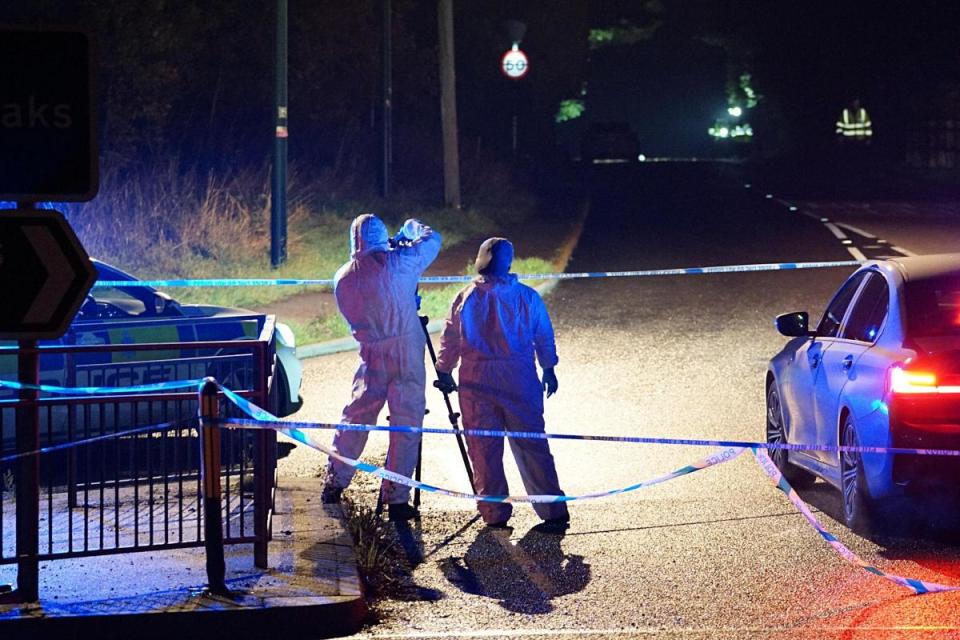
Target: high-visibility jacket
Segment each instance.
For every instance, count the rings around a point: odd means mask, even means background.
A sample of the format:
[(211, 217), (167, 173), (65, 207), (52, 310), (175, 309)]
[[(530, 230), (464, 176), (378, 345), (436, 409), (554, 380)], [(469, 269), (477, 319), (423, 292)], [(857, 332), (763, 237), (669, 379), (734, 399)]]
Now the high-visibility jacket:
[(872, 136), (872, 123), (868, 114), (865, 108), (860, 107), (855, 109), (845, 108), (843, 109), (840, 120), (836, 122), (836, 133), (845, 137), (857, 139), (864, 139)]

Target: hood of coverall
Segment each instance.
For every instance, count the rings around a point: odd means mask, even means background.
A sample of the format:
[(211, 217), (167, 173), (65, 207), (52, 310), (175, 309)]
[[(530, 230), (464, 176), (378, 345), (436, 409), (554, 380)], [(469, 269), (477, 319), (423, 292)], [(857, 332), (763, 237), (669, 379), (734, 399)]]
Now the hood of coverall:
[(486, 240), (482, 243), (477, 254), (476, 267), (479, 274), (486, 276), (504, 276), (508, 274), (514, 257), (513, 243), (504, 238), (494, 237)]
[(388, 250), (388, 230), (380, 218), (372, 214), (363, 214), (356, 217), (350, 227), (350, 252), (352, 258), (367, 252), (378, 250), (383, 251)]

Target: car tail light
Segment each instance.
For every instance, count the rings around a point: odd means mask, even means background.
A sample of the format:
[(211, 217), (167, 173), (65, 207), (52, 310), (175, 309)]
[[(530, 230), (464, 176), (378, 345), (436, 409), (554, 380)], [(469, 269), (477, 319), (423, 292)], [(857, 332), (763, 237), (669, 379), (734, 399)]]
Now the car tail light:
[(936, 373), (922, 370), (910, 370), (897, 366), (890, 368), (890, 391), (895, 394), (929, 394), (960, 393), (960, 385), (941, 385)]

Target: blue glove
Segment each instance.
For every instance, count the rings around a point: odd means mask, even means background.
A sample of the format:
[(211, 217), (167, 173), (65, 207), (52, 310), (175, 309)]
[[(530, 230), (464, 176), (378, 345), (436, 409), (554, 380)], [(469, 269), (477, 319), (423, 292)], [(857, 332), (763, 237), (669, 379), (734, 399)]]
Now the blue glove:
[(542, 383), (543, 388), (546, 392), (547, 397), (552, 396), (558, 389), (558, 381), (553, 369), (552, 367), (543, 369)]
[(440, 372), (438, 369), (437, 374), (438, 379), (433, 383), (435, 387), (442, 391), (443, 393), (448, 394), (457, 390), (457, 385), (451, 373)]

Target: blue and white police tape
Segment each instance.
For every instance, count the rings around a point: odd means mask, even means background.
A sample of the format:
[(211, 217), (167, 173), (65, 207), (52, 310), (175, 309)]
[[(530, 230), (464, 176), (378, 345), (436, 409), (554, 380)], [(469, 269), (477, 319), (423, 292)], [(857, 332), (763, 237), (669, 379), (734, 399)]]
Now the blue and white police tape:
[(244, 412), (256, 420), (273, 423), (265, 426), (275, 429), (284, 435), (319, 451), (330, 457), (358, 470), (375, 475), (391, 482), (437, 494), (477, 501), (501, 503), (545, 503), (568, 502), (607, 497), (641, 489), (692, 473), (705, 468), (731, 460), (743, 452), (744, 448), (735, 449), (727, 448), (667, 474), (622, 488), (576, 496), (556, 495), (494, 496), (469, 493), (433, 486), (393, 472), (381, 467), (344, 456), (334, 450), (312, 440), (308, 432), (297, 428), (291, 428), (270, 413), (226, 388), (222, 388), (225, 396)]
[(0, 463), (11, 461), (30, 456), (55, 452), (93, 443), (147, 433), (197, 428), (199, 422), (199, 418), (191, 418), (185, 420), (175, 421), (133, 428), (115, 432), (107, 433), (87, 438), (44, 447), (32, 451), (13, 454), (0, 457)]
[(322, 423), (272, 420), (268, 411), (263, 411), (248, 401), (241, 398), (242, 402), (250, 406), (250, 410), (261, 417), (252, 419), (234, 418), (218, 418), (215, 423), (242, 428), (256, 429), (267, 428), (277, 429), (292, 428), (311, 430), (326, 430), (409, 433), (452, 435), (460, 434), (483, 437), (503, 437), (519, 439), (547, 439), (645, 444), (680, 445), (691, 446), (776, 449), (798, 451), (848, 452), (883, 454), (905, 454), (927, 456), (945, 456), (960, 457), (960, 449), (923, 449), (917, 448), (779, 443), (766, 443), (754, 441), (696, 439), (637, 436), (616, 436), (535, 432), (524, 432), (478, 429), (460, 430), (447, 427), (420, 427), (396, 425), (371, 425), (340, 423)]
[[(481, 496), (432, 486), (389, 471), (380, 467), (349, 458), (311, 440), (307, 432), (296, 428), (279, 430), (280, 432), (358, 470), (374, 474), (387, 480), (426, 491), (454, 497), (491, 502), (509, 502), (552, 503), (606, 497), (650, 486), (734, 459), (747, 449), (730, 447), (670, 473), (620, 489), (577, 496)], [(885, 572), (865, 562), (822, 527), (809, 509), (783, 477), (767, 453), (765, 442), (751, 448), (762, 469), (774, 483), (788, 498), (806, 519), (843, 559), (873, 574), (912, 590), (916, 594), (957, 591), (960, 587), (940, 584), (905, 577)], [(224, 393), (242, 410), (249, 415), (270, 421), (271, 414), (224, 388)]]
[[(867, 563), (824, 529), (805, 503), (782, 475), (767, 453), (768, 448), (805, 448), (806, 444), (791, 446), (781, 443), (744, 443), (749, 446), (729, 446), (692, 464), (661, 476), (618, 489), (575, 496), (554, 495), (506, 496), (486, 496), (451, 490), (423, 483), (379, 467), (344, 456), (329, 448), (312, 441), (308, 432), (292, 425), (303, 424), (310, 428), (331, 428), (391, 431), (400, 430), (428, 433), (457, 433), (452, 429), (440, 429), (367, 425), (343, 425), (319, 423), (284, 423), (272, 414), (221, 385), (221, 389), (227, 398), (256, 421), (240, 420), (223, 420), (219, 422), (247, 428), (273, 428), (291, 438), (359, 470), (376, 475), (386, 480), (438, 494), (478, 501), (520, 503), (566, 502), (607, 497), (651, 486), (735, 459), (748, 448), (752, 451), (762, 470), (785, 495), (804, 517), (844, 560), (869, 572), (911, 590), (916, 594), (957, 591), (960, 587), (913, 579), (885, 572)], [(69, 395), (132, 392), (198, 387), (202, 379), (126, 387), (89, 387), (71, 388), (46, 385), (27, 385), (0, 380), (0, 385), (15, 389), (28, 388)], [(563, 434), (539, 434), (471, 429), (470, 435), (509, 437), (558, 437), (566, 439), (712, 446), (729, 441), (599, 436), (579, 436)], [(100, 441), (144, 433), (196, 426), (195, 419), (151, 425), (46, 447), (33, 451), (0, 457), (1, 463), (32, 455), (53, 452)], [(898, 452), (934, 455), (952, 455), (957, 452), (949, 450), (902, 449), (867, 447), (830, 447), (829, 450), (862, 450), (868, 452)]]
[[(518, 274), (519, 280), (560, 280), (628, 277), (646, 277), (684, 275), (696, 275), (813, 269), (858, 266), (863, 263), (855, 260), (839, 261), (787, 262), (693, 267), (619, 271), (602, 271), (590, 272)], [(193, 287), (286, 286), (333, 286), (333, 279), (242, 279), (223, 278), (219, 279), (166, 279), (121, 281), (102, 280), (95, 283), (95, 288), (126, 288), (147, 287), (160, 288)], [(419, 280), (419, 284), (467, 283), (476, 279), (474, 275), (425, 276)]]
[(960, 590), (960, 586), (953, 586), (913, 579), (885, 572), (867, 563), (839, 541), (835, 536), (827, 532), (810, 510), (808, 506), (799, 496), (787, 481), (770, 457), (764, 448), (752, 448), (753, 453), (761, 468), (779, 490), (783, 492), (809, 523), (834, 549), (840, 556), (848, 562), (863, 569), (868, 572), (891, 581), (901, 586), (911, 589), (917, 594), (956, 591)]
[[(468, 435), (483, 437), (503, 437), (523, 439), (547, 439), (692, 446), (777, 449), (799, 451), (845, 452), (960, 457), (960, 450), (864, 446), (845, 446), (789, 443), (765, 443), (750, 441), (630, 436), (615, 436), (534, 432), (519, 432), (479, 429), (471, 429)], [(218, 385), (225, 394), (246, 413), (251, 416), (251, 420), (232, 418), (218, 419), (218, 423), (244, 428), (304, 429), (311, 430), (375, 431), (451, 435), (464, 432), (450, 428), (389, 425), (369, 425), (283, 421), (222, 385)], [(205, 379), (186, 380), (114, 387), (66, 387), (50, 385), (33, 385), (10, 381), (0, 380), (0, 387), (15, 390), (29, 389), (57, 395), (105, 395), (147, 393), (200, 387)]]
[(82, 395), (93, 396), (117, 394), (125, 394), (148, 393), (192, 388), (196, 389), (205, 381), (201, 379), (191, 379), (193, 380), (171, 381), (128, 386), (106, 387), (97, 386), (81, 387), (67, 387), (51, 385), (34, 385), (12, 381), (0, 380), (0, 388), (7, 388), (13, 390), (31, 390), (58, 395)]

